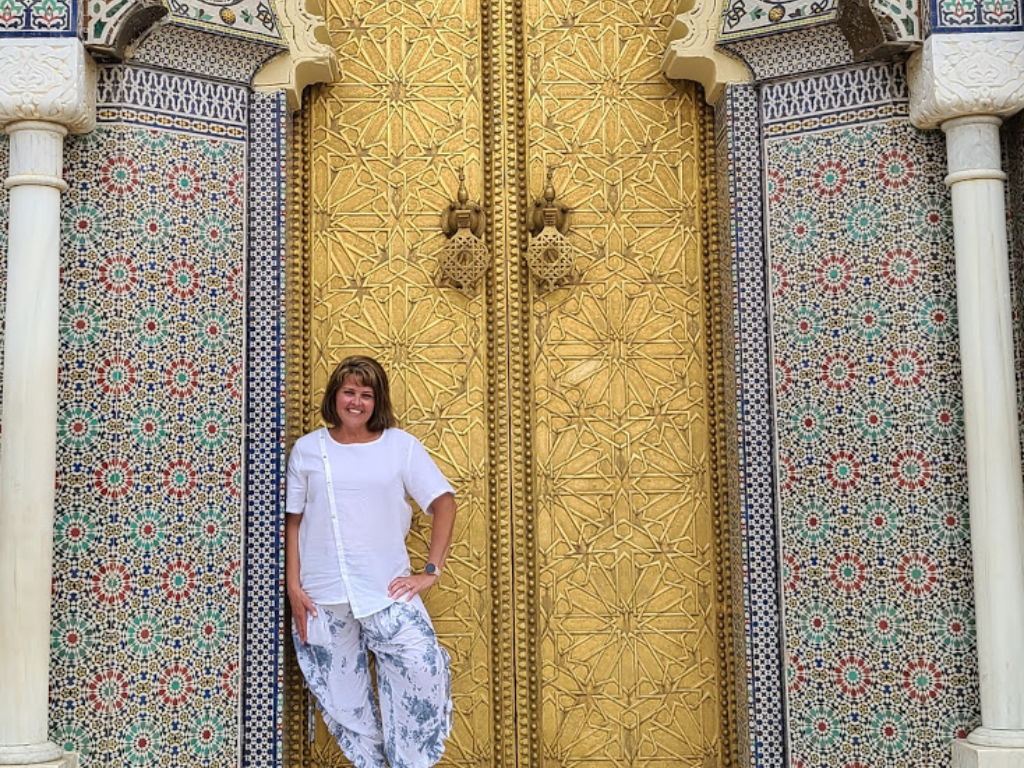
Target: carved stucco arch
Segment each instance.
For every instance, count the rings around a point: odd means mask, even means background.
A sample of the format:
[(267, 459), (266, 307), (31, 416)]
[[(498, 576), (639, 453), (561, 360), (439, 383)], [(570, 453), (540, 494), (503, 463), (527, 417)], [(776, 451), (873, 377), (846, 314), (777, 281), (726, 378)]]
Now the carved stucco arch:
[(725, 0), (679, 0), (676, 7), (676, 13), (668, 32), (668, 43), (662, 59), (661, 71), (670, 79), (697, 81), (703, 86), (709, 102), (716, 103), (726, 84), (748, 82), (752, 75), (743, 63), (716, 48)]
[(321, 82), (331, 82), (337, 79), (339, 72), (337, 57), (330, 43), (320, 0), (276, 0), (275, 4), (280, 32), (288, 50), (268, 62), (255, 76), (253, 85), (257, 90), (270, 91), (284, 90), (287, 95), (289, 108), (294, 111), (300, 107), (303, 90), (309, 85)]

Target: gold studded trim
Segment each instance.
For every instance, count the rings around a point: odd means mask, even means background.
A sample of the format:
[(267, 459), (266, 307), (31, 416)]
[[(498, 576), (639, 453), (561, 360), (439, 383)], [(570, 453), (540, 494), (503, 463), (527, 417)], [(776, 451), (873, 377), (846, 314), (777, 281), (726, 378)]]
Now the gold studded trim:
[(725, 767), (738, 765), (738, 742), (736, 728), (735, 670), (732, 653), (732, 607), (730, 584), (730, 549), (728, 475), (726, 456), (726, 421), (721, 410), (725, 397), (725, 381), (723, 300), (718, 262), (721, 257), (719, 240), (717, 186), (714, 134), (714, 109), (706, 103), (702, 89), (697, 88), (701, 104), (698, 110), (698, 130), (701, 158), (701, 198), (702, 266), (705, 298), (705, 325), (707, 337), (709, 452), (710, 461), (711, 503), (716, 551), (714, 558), (717, 612), (716, 629), (718, 641), (720, 717), (722, 739), (720, 764)]
[(481, 7), (482, 136), (483, 204), (486, 214), (485, 240), (493, 257), (485, 280), (487, 323), (487, 371), (488, 381), (487, 416), (489, 443), (488, 507), (492, 512), (489, 524), (491, 573), (490, 577), (493, 690), (492, 730), (494, 741), (493, 753), (495, 765), (516, 765), (516, 745), (511, 726), (515, 721), (515, 673), (512, 617), (509, 607), (512, 603), (512, 588), (508, 576), (512, 567), (512, 541), (507, 521), (496, 511), (510, 508), (508, 456), (509, 458), (507, 392), (507, 320), (504, 304), (498, 300), (504, 295), (506, 248), (504, 233), (506, 223), (504, 176), (500, 161), (502, 155), (503, 93), (501, 73), (504, 60), (499, 28), (500, 0), (486, 0)]
[[(286, 382), (285, 393), (286, 415), (286, 439), (289, 447), (304, 431), (304, 404), (308, 402), (311, 384), (309, 335), (308, 331), (311, 306), (308, 209), (309, 141), (311, 98), (311, 89), (307, 89), (302, 108), (295, 116), (291, 138), (288, 166), (290, 181), (287, 201), (289, 226), (285, 274), (286, 290)], [(284, 642), (284, 716), (283, 753), (285, 766), (307, 766), (312, 764), (311, 745), (306, 735), (309, 729), (307, 695), (292, 643)], [(290, 607), (285, 603), (286, 626), (290, 622)]]

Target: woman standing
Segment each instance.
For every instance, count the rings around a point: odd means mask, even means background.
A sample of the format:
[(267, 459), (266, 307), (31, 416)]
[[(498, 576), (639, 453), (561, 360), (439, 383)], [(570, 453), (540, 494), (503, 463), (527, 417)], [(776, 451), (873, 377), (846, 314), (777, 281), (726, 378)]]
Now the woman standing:
[[(319, 705), (327, 727), (356, 768), (426, 768), (439, 762), (451, 725), (449, 656), (439, 644), (419, 594), (438, 581), (450, 546), (455, 517), (454, 491), (417, 439), (395, 427), (386, 373), (376, 359), (354, 355), (343, 360), (332, 373), (320, 409), (327, 426), (297, 440), (288, 463), (286, 510), (286, 583), (293, 616), (293, 631), (299, 666)], [(408, 495), (433, 517), (428, 563), (421, 573), (412, 574), (405, 539), (412, 521)], [(379, 704), (373, 692), (367, 654), (375, 656)]]

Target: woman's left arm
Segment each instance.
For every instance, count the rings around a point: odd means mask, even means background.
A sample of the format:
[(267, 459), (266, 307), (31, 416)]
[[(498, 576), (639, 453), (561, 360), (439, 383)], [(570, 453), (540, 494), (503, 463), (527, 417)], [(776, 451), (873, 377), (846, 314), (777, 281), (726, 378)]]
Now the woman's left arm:
[(429, 508), (432, 518), (432, 527), (430, 545), (428, 553), (428, 562), (434, 565), (436, 569), (434, 575), (421, 572), (405, 577), (398, 577), (389, 584), (388, 593), (390, 598), (409, 600), (414, 596), (434, 585), (443, 569), (451, 545), (456, 513), (455, 499), (453, 493), (444, 493), (431, 503)]

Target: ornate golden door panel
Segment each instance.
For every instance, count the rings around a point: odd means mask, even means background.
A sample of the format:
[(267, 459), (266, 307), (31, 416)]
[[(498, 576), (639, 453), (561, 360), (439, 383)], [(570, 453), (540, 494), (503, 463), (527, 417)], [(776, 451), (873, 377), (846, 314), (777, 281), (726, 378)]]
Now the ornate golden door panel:
[[(725, 572), (724, 490), (719, 463), (717, 312), (709, 111), (697, 86), (672, 86), (658, 73), (658, 55), (675, 0), (325, 0), (328, 26), (343, 72), (340, 82), (309, 93), (297, 130), (293, 230), (300, 233), (290, 277), (290, 411), (293, 436), (318, 425), (318, 401), (331, 368), (345, 353), (366, 352), (379, 356), (391, 372), (400, 422), (423, 440), (459, 492), (459, 521), (448, 571), (426, 601), (454, 661), (455, 727), (444, 765), (532, 767), (715, 766), (732, 764), (734, 748)], [(528, 214), (550, 167), (560, 197), (570, 208), (576, 263), (566, 282), (553, 289), (531, 277), (526, 262)], [(489, 255), (481, 282), (461, 292), (442, 283), (437, 256), (446, 243), (439, 216), (455, 195), (463, 168), (470, 196), (481, 200)], [(320, 724), (314, 744), (307, 742), (303, 698), (294, 664), (288, 683), (286, 750), (291, 765), (344, 765)]]

